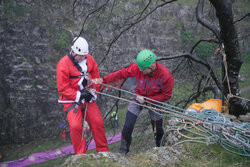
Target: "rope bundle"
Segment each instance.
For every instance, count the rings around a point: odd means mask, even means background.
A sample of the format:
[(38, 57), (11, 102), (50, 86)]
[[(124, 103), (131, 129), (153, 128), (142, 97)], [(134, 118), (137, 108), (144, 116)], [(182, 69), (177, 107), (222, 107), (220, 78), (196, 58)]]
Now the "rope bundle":
[[(191, 112), (175, 106), (162, 102), (157, 101), (146, 97), (143, 97), (147, 100), (147, 104), (143, 104), (135, 103), (138, 105), (142, 106), (151, 110), (154, 112), (163, 116), (167, 116), (176, 117), (180, 119), (180, 123), (185, 125), (183, 126), (172, 126), (168, 127), (167, 131), (173, 130), (177, 130), (182, 136), (188, 138), (188, 140), (184, 140), (180, 142), (173, 145), (172, 147), (178, 144), (186, 142), (196, 142), (205, 144), (209, 145), (210, 144), (217, 143), (226, 150), (230, 152), (238, 155), (250, 157), (250, 123), (238, 123), (232, 122), (227, 118), (213, 109), (205, 109), (200, 112), (191, 111)], [(129, 102), (136, 103), (132, 101), (121, 97), (119, 97), (102, 92), (98, 92), (99, 94), (107, 96)], [(121, 89), (105, 84), (103, 84), (104, 86), (113, 88), (113, 89), (127, 93), (133, 96), (137, 96), (136, 94), (125, 90)], [(189, 137), (180, 133), (180, 130), (184, 130), (190, 132), (199, 137), (197, 138)], [(187, 127), (188, 123), (192, 127)], [(194, 127), (196, 131), (192, 130)]]

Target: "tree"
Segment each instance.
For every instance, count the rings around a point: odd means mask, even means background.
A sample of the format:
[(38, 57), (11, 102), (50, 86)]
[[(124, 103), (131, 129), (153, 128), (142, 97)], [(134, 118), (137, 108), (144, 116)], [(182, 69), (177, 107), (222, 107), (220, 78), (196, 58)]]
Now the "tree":
[[(203, 16), (203, 12), (204, 0), (199, 0), (197, 6), (196, 15), (198, 22), (213, 32), (217, 40), (212, 39), (210, 40), (206, 40), (202, 39), (195, 43), (188, 53), (177, 55), (168, 56), (159, 58), (158, 61), (162, 61), (171, 59), (186, 58), (189, 62), (194, 62), (203, 66), (208, 70), (209, 70), (209, 74), (216, 86), (211, 85), (207, 87), (202, 89), (199, 85), (196, 91), (188, 97), (176, 103), (177, 105), (183, 102), (186, 103), (181, 107), (185, 107), (191, 102), (198, 99), (204, 92), (214, 90), (218, 99), (218, 89), (221, 93), (221, 98), (228, 103), (230, 115), (231, 114), (238, 116), (250, 112), (250, 102), (240, 97), (240, 92), (239, 88), (238, 79), (240, 68), (242, 64), (241, 56), (239, 46), (236, 29), (235, 29), (234, 25), (232, 9), (232, 2), (228, 2), (227, 0), (209, 0), (215, 9), (217, 18), (219, 22), (219, 27), (214, 22), (210, 22)], [(125, 19), (124, 23), (119, 25), (118, 31), (110, 41), (107, 45), (107, 48), (105, 54), (99, 63), (101, 65), (109, 54), (114, 43), (124, 34), (130, 29), (138, 24), (144, 20), (158, 9), (166, 5), (176, 1), (177, 0), (161, 1), (157, 1), (157, 3), (151, 0), (146, 2), (140, 11), (133, 15), (129, 16)], [(215, 72), (209, 63), (201, 59), (194, 55), (193, 50), (202, 42), (212, 42), (219, 43), (221, 49), (217, 51), (225, 59), (222, 59), (222, 79), (219, 79)], [(112, 7), (110, 15), (111, 18), (113, 8), (115, 5), (115, 1), (105, 0), (102, 4), (98, 6), (87, 14), (83, 22), (82, 28), (79, 34), (79, 36), (84, 33), (86, 24), (88, 19), (93, 15), (105, 9), (110, 7), (109, 5), (112, 1)], [(76, 0), (75, 0), (73, 6), (81, 2)], [(73, 9), (73, 15), (75, 12), (73, 7)], [(244, 19), (247, 15), (241, 19)]]
[[(232, 3), (230, 3), (226, 0), (209, 0), (215, 9), (216, 11), (216, 15), (219, 21), (219, 27), (212, 23), (206, 20), (202, 15), (203, 10), (204, 0), (199, 0), (197, 7), (197, 18), (199, 22), (213, 32), (220, 43), (222, 51), (223, 61), (222, 65), (224, 70), (223, 71), (223, 82), (221, 88), (224, 97), (225, 96), (227, 100), (229, 108), (229, 113), (238, 116), (245, 113), (250, 112), (250, 102), (240, 97), (240, 93), (238, 79), (240, 68), (242, 64), (241, 56), (240, 52), (238, 39), (236, 30), (234, 26), (233, 16), (232, 9)], [(225, 55), (223, 52), (225, 49)]]

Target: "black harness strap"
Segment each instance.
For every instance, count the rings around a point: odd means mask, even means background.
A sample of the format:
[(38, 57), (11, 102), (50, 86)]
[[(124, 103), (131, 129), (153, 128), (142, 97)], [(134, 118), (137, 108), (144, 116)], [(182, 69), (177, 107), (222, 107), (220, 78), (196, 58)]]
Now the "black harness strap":
[(76, 67), (78, 70), (78, 71), (82, 72), (82, 69), (76, 60), (71, 53), (68, 55), (68, 56), (73, 63)]
[(68, 77), (71, 79), (80, 78), (85, 75), (81, 75), (79, 76), (72, 76)]
[(66, 111), (66, 113), (67, 115), (69, 111), (70, 112), (74, 107), (74, 113), (77, 113), (77, 108), (78, 110), (79, 104), (77, 103), (75, 103), (69, 107)]
[[(72, 79), (76, 78), (80, 78), (84, 76), (82, 73), (82, 69), (81, 67), (71, 53), (68, 55), (68, 56), (74, 65), (82, 75), (78, 76), (71, 76), (68, 78)], [(80, 104), (79, 103), (75, 103), (69, 107), (66, 111), (66, 113), (67, 115), (69, 111), (70, 112), (74, 107), (74, 113), (77, 113), (77, 110)], [(88, 66), (86, 61), (87, 69), (88, 72)], [(84, 58), (87, 59), (87, 57)]]
[[(68, 56), (74, 65), (78, 70), (81, 74), (82, 72), (82, 75), (78, 76), (71, 76), (69, 77), (70, 79), (79, 78), (86, 75), (84, 72), (84, 75), (81, 67), (71, 53), (68, 55)], [(86, 61), (87, 71), (88, 74), (88, 65)], [(87, 57), (84, 58), (87, 59)]]

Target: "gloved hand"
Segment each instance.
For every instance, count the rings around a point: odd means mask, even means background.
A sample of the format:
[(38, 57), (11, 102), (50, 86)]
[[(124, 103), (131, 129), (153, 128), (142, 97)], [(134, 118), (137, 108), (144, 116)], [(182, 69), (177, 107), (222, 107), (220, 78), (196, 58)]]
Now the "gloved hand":
[(137, 95), (136, 99), (139, 103), (144, 104), (145, 102), (145, 100), (143, 96)]
[(80, 102), (82, 99), (85, 99), (86, 102), (90, 102), (92, 98), (93, 97), (95, 97), (86, 89), (82, 89), (84, 90), (81, 90)]
[(90, 80), (95, 84), (102, 84), (104, 80), (103, 78), (97, 78)]

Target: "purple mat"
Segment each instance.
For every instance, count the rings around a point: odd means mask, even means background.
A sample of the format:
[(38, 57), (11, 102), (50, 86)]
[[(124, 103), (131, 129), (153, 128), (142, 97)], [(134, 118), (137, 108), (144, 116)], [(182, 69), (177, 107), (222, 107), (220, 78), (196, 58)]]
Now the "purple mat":
[[(34, 153), (22, 158), (18, 159), (18, 160), (3, 162), (0, 163), (0, 167), (21, 167), (39, 163), (54, 159), (65, 156), (69, 154), (74, 154), (73, 146), (72, 145), (68, 145), (68, 146), (61, 147), (53, 150), (45, 151), (47, 152)], [(121, 140), (121, 133), (119, 133), (112, 137), (107, 138), (108, 144), (114, 143)], [(92, 140), (88, 146), (88, 149), (86, 150), (91, 150), (96, 148), (95, 142)]]

